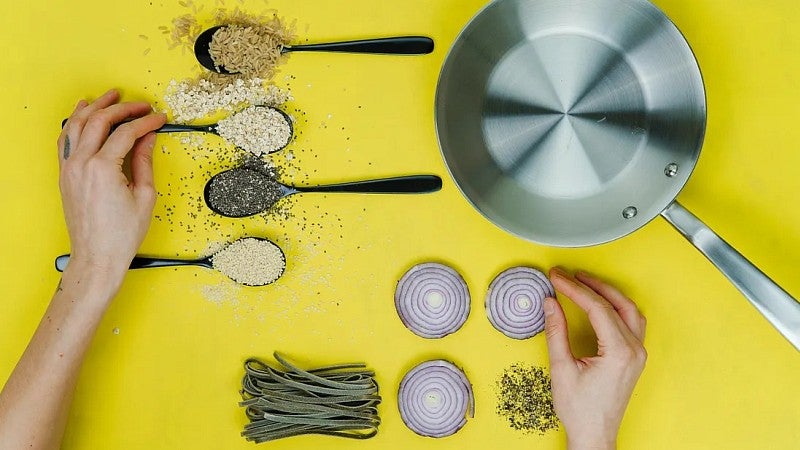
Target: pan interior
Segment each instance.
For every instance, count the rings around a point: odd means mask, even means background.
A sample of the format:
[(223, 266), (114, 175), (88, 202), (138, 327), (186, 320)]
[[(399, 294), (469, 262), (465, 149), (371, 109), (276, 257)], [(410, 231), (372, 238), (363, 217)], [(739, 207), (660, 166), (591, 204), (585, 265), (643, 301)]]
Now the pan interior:
[(447, 165), (463, 193), (486, 217), (508, 231), (540, 243), (559, 246), (583, 246), (606, 242), (628, 234), (648, 222), (672, 201), (687, 180), (698, 158), (705, 126), (705, 95), (701, 75), (693, 54), (680, 32), (654, 5), (642, 0), (498, 0), (490, 4), (470, 22), (454, 45), (444, 65), (437, 90), (436, 117), (440, 145)]

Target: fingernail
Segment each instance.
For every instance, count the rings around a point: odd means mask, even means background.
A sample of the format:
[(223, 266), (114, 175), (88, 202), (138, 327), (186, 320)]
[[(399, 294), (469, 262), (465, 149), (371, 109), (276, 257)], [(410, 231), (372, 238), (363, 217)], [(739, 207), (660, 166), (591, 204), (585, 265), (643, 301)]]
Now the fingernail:
[(555, 310), (554, 299), (548, 297), (548, 298), (545, 299), (544, 306), (544, 311), (546, 316), (550, 316), (554, 314)]
[(551, 269), (551, 273), (554, 275), (558, 276), (562, 276), (562, 277), (566, 275), (566, 272), (561, 268), (557, 266)]

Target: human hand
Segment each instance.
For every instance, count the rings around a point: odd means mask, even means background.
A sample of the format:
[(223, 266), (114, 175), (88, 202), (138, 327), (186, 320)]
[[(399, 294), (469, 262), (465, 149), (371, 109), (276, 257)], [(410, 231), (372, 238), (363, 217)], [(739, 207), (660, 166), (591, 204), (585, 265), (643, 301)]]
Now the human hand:
[(636, 383), (644, 368), (647, 355), (643, 345), (646, 321), (633, 302), (615, 288), (580, 271), (573, 277), (558, 267), (550, 270), (550, 277), (556, 289), (571, 299), (586, 312), (598, 339), (598, 352), (596, 356), (576, 359), (571, 352), (565, 315), (560, 305), (555, 299), (549, 298), (545, 301), (546, 334), (550, 363), (554, 409), (566, 430), (569, 450), (588, 449), (616, 449), (616, 438), (626, 408)]
[[(113, 282), (120, 283), (129, 265), (145, 236), (150, 224), (156, 196), (153, 180), (152, 153), (155, 141), (154, 131), (163, 125), (167, 118), (162, 114), (154, 114), (149, 103), (118, 103), (119, 93), (112, 89), (92, 103), (81, 100), (67, 121), (58, 140), (60, 179), (63, 209), (71, 243), (70, 266), (79, 266), (104, 273)], [(131, 181), (123, 172), (123, 161), (130, 152)], [(109, 135), (112, 126), (129, 119), (135, 119), (120, 125)]]

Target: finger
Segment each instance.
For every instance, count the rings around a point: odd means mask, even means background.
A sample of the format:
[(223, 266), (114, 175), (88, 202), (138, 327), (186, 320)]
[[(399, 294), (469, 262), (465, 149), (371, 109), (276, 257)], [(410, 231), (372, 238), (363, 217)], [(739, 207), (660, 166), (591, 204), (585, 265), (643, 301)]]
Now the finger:
[(579, 281), (560, 269), (556, 268), (550, 270), (551, 280), (555, 288), (569, 298), (583, 310), (587, 313), (590, 322), (600, 342), (605, 345), (625, 344), (627, 336), (632, 333), (623, 322), (611, 304)]
[[(90, 157), (98, 152), (110, 138), (109, 134), (113, 126), (128, 119), (141, 117), (151, 112), (151, 107), (148, 103), (142, 102), (137, 102), (133, 103), (121, 103), (112, 105), (104, 109), (93, 112), (90, 116), (83, 129), (80, 139), (79, 148), (75, 151), (85, 157)], [(130, 150), (135, 140), (142, 136), (137, 136), (129, 145), (125, 151)], [(117, 127), (116, 131), (125, 126), (125, 123)]]
[(119, 93), (116, 89), (111, 89), (93, 102), (87, 104), (86, 106), (69, 118), (64, 127), (65, 130), (69, 129), (71, 139), (76, 140), (80, 136), (87, 121), (90, 115), (96, 111), (107, 108), (119, 100)]
[(96, 111), (107, 108), (107, 107), (118, 102), (120, 95), (116, 89), (111, 89), (105, 93), (87, 106), (87, 109), (80, 114), (76, 116), (76, 119), (87, 119), (90, 114)]
[[(76, 137), (74, 136), (70, 136), (67, 125), (70, 119), (68, 118), (66, 123), (64, 125), (57, 141), (57, 146), (59, 158), (58, 159), (60, 165), (64, 160), (68, 159), (71, 153), (73, 144)], [(82, 110), (88, 106), (88, 102), (85, 100), (80, 100), (73, 111), (69, 116), (71, 118), (78, 114)]]
[(640, 341), (643, 341), (645, 333), (646, 320), (637, 307), (636, 304), (616, 288), (582, 271), (575, 273), (576, 278), (595, 292), (610, 302), (618, 313), (623, 321)]
[[(116, 89), (111, 89), (91, 103), (85, 101), (85, 105), (70, 116), (62, 127), (64, 135), (69, 136), (71, 147), (70, 155), (75, 155), (77, 150), (78, 145), (87, 122), (93, 113), (106, 108), (118, 102), (119, 98), (119, 93)], [(66, 143), (66, 137), (63, 142)], [(78, 156), (76, 159), (82, 159)]]
[[(98, 154), (104, 158), (121, 160), (130, 152), (137, 140), (154, 131), (163, 126), (166, 121), (166, 115), (159, 113), (152, 113), (129, 122), (124, 123), (116, 128), (103, 145)], [(148, 109), (151, 106), (145, 103)]]
[(558, 302), (552, 298), (546, 298), (544, 303), (545, 321), (545, 334), (551, 368), (559, 366), (569, 367), (574, 367), (575, 360), (570, 348), (566, 318), (562, 308)]
[(154, 186), (153, 161), (152, 156), (156, 138), (155, 133), (149, 133), (136, 142), (132, 150), (131, 166), (132, 184), (134, 195), (138, 198), (149, 201), (152, 198), (155, 191)]

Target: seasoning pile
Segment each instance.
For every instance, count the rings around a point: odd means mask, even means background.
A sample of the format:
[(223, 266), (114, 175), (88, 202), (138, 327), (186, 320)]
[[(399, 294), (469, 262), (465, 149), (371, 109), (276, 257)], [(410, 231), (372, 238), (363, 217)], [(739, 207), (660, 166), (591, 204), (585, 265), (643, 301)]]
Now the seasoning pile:
[(286, 265), (285, 256), (279, 247), (267, 240), (252, 238), (245, 238), (236, 241), (215, 254), (212, 258), (213, 267), (235, 281), (248, 286), (263, 286), (275, 282), (284, 272)]
[(281, 186), (276, 180), (275, 171), (257, 171), (249, 168), (241, 167), (223, 172), (213, 177), (208, 184), (205, 194), (210, 208), (216, 212), (227, 217), (236, 218), (247, 217), (267, 210), (283, 197)]
[(233, 23), (217, 30), (212, 37), (208, 52), (217, 68), (224, 67), (229, 73), (240, 73), (247, 77), (262, 76), (270, 78), (274, 75), (275, 69), (285, 58), (282, 53), (282, 49), (293, 38), (292, 33), (276, 15), (270, 19), (259, 23), (237, 24)]
[(541, 435), (550, 430), (558, 430), (559, 422), (555, 412), (552, 399), (551, 380), (544, 368), (535, 366), (520, 364), (514, 364), (505, 370), (497, 382), (497, 413), (508, 421), (509, 426), (513, 429), (528, 433), (537, 433)]
[(284, 148), (289, 144), (292, 136), (292, 127), (290, 119), (281, 111), (273, 107), (251, 106), (219, 122), (217, 126), (217, 131), (222, 138), (236, 146), (257, 156), (274, 152)]
[(283, 90), (274, 85), (268, 85), (266, 80), (257, 77), (246, 79), (239, 77), (230, 77), (226, 78), (218, 75), (206, 74), (198, 79), (171, 80), (167, 87), (164, 99), (176, 123), (186, 123), (204, 118), (220, 112), (234, 113), (252, 105), (280, 106), (293, 99), (291, 93)]
[[(284, 61), (279, 58), (265, 56), (250, 47), (256, 44), (269, 44), (260, 50), (275, 55), (273, 49), (277, 49), (279, 57), (281, 48), (295, 38), (296, 21), (289, 23), (278, 16), (274, 9), (257, 14), (242, 11), (237, 7), (231, 10), (225, 9), (224, 6), (216, 8), (211, 15), (210, 23), (232, 25), (235, 29), (226, 33), (215, 34), (210, 50), (214, 59), (219, 61), (228, 60), (236, 61), (240, 59), (233, 53), (242, 52), (247, 55), (254, 55), (255, 59), (271, 61), (276, 64)], [(202, 24), (197, 20), (204, 7), (195, 5), (193, 0), (180, 0), (178, 3), (192, 11), (172, 20), (171, 26), (162, 26), (158, 29), (167, 36), (167, 42), (170, 48), (180, 48), (185, 52), (193, 51), (196, 39), (210, 24)], [(271, 78), (274, 74), (275, 66), (262, 66), (260, 71), (249, 76), (259, 75), (265, 78)]]
[(245, 373), (242, 383), (242, 401), (239, 406), (245, 407), (250, 423), (246, 425), (242, 434), (247, 440), (260, 443), (298, 435), (319, 434), (356, 439), (367, 439), (376, 435), (380, 424), (377, 408), (381, 401), (374, 373), (361, 363), (346, 364), (303, 370), (276, 352), (274, 357), (282, 367), (274, 368), (255, 358), (248, 359), (244, 365)]

